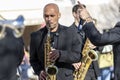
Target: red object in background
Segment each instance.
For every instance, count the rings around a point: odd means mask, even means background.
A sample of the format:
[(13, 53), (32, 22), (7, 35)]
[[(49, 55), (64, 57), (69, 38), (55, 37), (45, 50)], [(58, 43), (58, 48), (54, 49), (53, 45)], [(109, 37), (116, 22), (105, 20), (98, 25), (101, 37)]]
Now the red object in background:
[(45, 27), (46, 23), (44, 22), (43, 21), (40, 25), (41, 28)]

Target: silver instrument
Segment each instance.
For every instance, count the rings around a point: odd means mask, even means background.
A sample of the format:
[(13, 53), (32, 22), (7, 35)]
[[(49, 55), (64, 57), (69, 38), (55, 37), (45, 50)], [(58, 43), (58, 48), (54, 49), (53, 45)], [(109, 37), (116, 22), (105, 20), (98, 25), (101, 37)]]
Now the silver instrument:
[(24, 17), (21, 15), (19, 15), (15, 20), (11, 20), (3, 19), (5, 20), (0, 20), (0, 39), (4, 38), (7, 33), (6, 30), (7, 27), (13, 30), (13, 35), (17, 38), (21, 37), (23, 34), (25, 28), (24, 23)]

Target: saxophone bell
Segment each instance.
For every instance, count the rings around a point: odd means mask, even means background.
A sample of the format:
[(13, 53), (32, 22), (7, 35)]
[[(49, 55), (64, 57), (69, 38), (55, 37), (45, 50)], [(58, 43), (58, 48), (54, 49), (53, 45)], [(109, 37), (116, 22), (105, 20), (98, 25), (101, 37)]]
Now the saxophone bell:
[(46, 69), (47, 74), (52, 75), (56, 75), (58, 72), (58, 68), (57, 67), (53, 65), (49, 65)]
[(92, 60), (93, 61), (99, 60), (98, 59), (98, 55), (96, 51), (92, 50), (91, 49), (88, 53), (88, 55)]

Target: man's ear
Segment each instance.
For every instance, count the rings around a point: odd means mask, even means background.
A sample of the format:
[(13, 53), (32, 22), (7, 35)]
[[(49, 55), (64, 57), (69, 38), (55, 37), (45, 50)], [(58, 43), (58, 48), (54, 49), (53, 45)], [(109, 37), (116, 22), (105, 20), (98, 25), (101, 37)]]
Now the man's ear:
[(74, 12), (72, 12), (73, 16), (76, 17), (76, 13)]
[(59, 13), (58, 15), (59, 19), (61, 17), (61, 13)]

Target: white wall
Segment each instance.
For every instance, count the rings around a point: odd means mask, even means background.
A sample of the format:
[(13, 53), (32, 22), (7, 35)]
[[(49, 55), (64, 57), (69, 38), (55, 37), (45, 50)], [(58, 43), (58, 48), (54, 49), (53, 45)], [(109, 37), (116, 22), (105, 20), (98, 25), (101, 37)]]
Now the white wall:
[[(26, 20), (26, 25), (32, 25), (39, 24), (44, 21), (43, 18), (42, 13), (44, 5), (51, 2), (58, 4), (58, 5), (60, 8), (61, 14), (62, 14), (60, 19), (60, 23), (68, 26), (72, 24), (73, 20), (72, 12), (72, 8), (74, 4), (74, 1), (76, 4), (78, 0), (0, 0), (0, 6), (1, 4), (0, 11), (0, 15), (1, 15), (7, 19), (13, 19), (17, 17), (17, 16), (21, 14), (22, 16), (23, 14)], [(87, 7), (87, 8), (92, 16), (93, 17), (96, 19), (97, 19), (98, 24), (98, 28), (102, 29), (105, 28), (109, 28), (113, 27), (113, 26), (116, 22), (120, 20), (120, 12), (118, 12), (118, 7), (120, 4), (120, 0), (80, 0), (81, 2), (82, 3), (86, 5)]]

